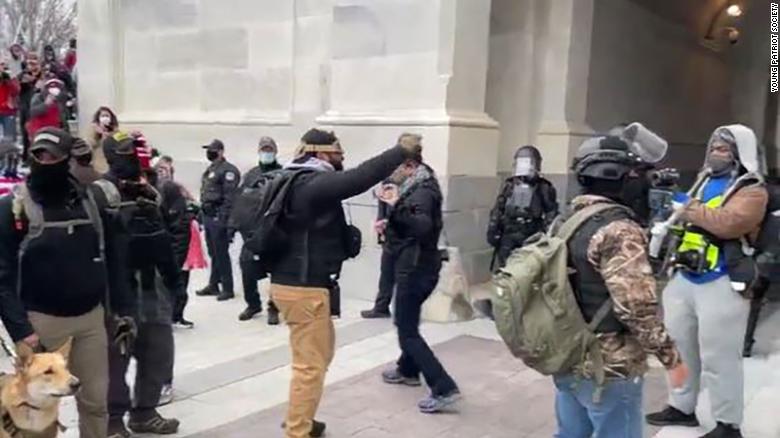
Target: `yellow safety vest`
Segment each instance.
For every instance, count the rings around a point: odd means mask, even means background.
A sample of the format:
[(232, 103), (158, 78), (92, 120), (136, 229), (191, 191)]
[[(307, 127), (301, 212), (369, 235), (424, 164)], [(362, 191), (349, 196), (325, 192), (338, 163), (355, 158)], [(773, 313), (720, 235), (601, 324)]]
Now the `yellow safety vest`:
[[(677, 250), (678, 253), (694, 251), (704, 254), (707, 262), (707, 269), (711, 271), (715, 270), (718, 266), (720, 255), (720, 248), (710, 242), (708, 238), (701, 234), (686, 229), (682, 237), (682, 241)], [(713, 209), (718, 208), (722, 205), (725, 198), (721, 195), (716, 197), (705, 203), (705, 207)]]

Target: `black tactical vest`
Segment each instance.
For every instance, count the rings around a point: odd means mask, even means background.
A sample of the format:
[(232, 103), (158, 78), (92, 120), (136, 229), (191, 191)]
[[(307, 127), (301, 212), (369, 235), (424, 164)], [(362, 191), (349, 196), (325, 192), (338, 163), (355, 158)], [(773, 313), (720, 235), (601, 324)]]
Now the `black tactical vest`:
[[(569, 256), (569, 266), (576, 272), (570, 273), (570, 279), (576, 298), (586, 322), (590, 322), (604, 302), (609, 299), (610, 295), (604, 280), (588, 260), (588, 247), (593, 236), (603, 227), (615, 221), (632, 218), (626, 210), (614, 209), (593, 217), (584, 224), (574, 235), (568, 244)], [(624, 332), (628, 330), (617, 318), (612, 309), (596, 329), (596, 333)]]

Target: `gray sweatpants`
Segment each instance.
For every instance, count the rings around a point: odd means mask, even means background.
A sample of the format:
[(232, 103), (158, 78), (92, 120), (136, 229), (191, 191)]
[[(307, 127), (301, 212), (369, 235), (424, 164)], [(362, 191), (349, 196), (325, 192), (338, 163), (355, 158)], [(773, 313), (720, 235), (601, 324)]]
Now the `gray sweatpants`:
[(728, 424), (741, 425), (743, 418), (743, 366), (742, 349), (749, 310), (749, 302), (732, 289), (728, 275), (707, 284), (694, 284), (678, 273), (665, 288), (663, 298), (664, 319), (668, 330), (675, 341), (684, 361), (690, 369), (690, 375), (684, 386), (670, 391), (669, 404), (686, 413), (694, 413), (702, 384), (708, 388), (714, 420)]

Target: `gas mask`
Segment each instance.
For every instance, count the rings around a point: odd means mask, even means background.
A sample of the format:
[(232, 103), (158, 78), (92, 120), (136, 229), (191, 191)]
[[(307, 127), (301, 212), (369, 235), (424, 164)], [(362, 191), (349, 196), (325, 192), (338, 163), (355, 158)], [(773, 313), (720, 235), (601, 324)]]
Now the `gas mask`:
[(514, 176), (522, 178), (528, 181), (535, 179), (538, 175), (541, 164), (541, 155), (535, 147), (528, 145), (530, 146), (523, 146), (516, 151), (514, 158)]
[(536, 168), (531, 157), (518, 157), (515, 162), (515, 176), (523, 177), (532, 178), (537, 175)]

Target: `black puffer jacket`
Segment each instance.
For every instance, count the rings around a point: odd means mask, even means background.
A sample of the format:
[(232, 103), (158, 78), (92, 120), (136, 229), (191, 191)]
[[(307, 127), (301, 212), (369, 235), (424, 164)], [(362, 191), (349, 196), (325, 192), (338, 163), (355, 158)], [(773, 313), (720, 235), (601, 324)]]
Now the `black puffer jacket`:
[(331, 276), (339, 273), (346, 256), (345, 244), (347, 225), (342, 205), (343, 201), (366, 191), (386, 178), (406, 159), (407, 155), (403, 148), (397, 146), (363, 163), (356, 168), (342, 172), (324, 171), (312, 171), (297, 177), (289, 195), (289, 215), (285, 220), (283, 225), (288, 232), (290, 244), (271, 268), (272, 283), (293, 286), (328, 288), (332, 283)]
[(431, 169), (426, 167), (430, 174), (429, 178), (417, 183), (406, 192), (402, 194), (397, 204), (389, 209), (385, 250), (393, 254), (396, 259), (396, 273), (405, 273), (423, 270), (438, 272), (441, 263), (438, 244), (443, 225), (441, 206), (443, 198), (439, 184)]
[(157, 185), (162, 197), (161, 208), (164, 222), (172, 240), (172, 248), (177, 266), (181, 267), (186, 259), (191, 239), (190, 228), (192, 220), (197, 216), (198, 208), (196, 204), (186, 198), (181, 186), (177, 183), (172, 181), (164, 181)]

